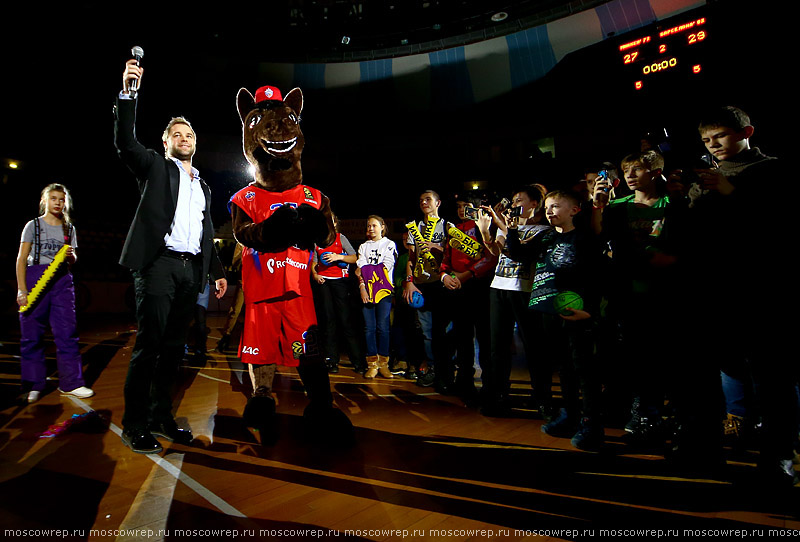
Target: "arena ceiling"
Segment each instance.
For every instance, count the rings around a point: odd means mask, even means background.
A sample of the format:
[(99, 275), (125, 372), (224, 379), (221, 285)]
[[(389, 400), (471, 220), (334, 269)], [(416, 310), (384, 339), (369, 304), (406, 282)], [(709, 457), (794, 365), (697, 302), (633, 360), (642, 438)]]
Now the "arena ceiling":
[(609, 0), (302, 0), (271, 0), (259, 8), (227, 10), (219, 7), (211, 9), (193, 24), (192, 31), (198, 47), (209, 47), (223, 55), (247, 55), (258, 61), (275, 62), (350, 62), (394, 57), (429, 52), (498, 37), (539, 25), (603, 4)]

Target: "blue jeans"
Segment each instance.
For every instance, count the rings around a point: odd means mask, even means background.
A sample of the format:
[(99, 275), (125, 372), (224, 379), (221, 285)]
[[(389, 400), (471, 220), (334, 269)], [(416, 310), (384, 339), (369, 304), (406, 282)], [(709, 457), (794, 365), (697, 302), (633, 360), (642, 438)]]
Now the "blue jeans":
[(367, 304), (362, 307), (365, 323), (366, 351), (366, 356), (373, 356), (378, 355), (389, 356), (390, 352), (390, 325), (391, 297), (386, 297), (376, 304)]
[(720, 371), (723, 391), (725, 399), (727, 413), (742, 417), (755, 416), (754, 401), (754, 384), (749, 375), (729, 374), (724, 371)]

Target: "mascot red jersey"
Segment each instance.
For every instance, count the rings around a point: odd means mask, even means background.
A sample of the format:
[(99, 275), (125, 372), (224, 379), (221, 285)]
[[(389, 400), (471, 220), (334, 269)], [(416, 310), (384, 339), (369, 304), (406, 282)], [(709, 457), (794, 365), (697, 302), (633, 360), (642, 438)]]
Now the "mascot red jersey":
[(311, 256), (315, 245), (327, 246), (334, 240), (335, 234), (329, 199), (318, 190), (303, 184), (301, 161), (304, 139), (299, 123), (303, 105), (303, 94), (297, 87), (283, 98), (278, 88), (266, 86), (259, 88), (254, 97), (247, 89), (240, 89), (237, 99), (238, 110), (243, 126), (243, 149), (248, 162), (255, 167), (255, 181), (232, 196), (229, 204), (235, 237), (245, 248), (242, 260), (242, 277), (246, 308), (245, 325), (240, 351), (242, 361), (248, 364), (254, 390), (243, 413), (246, 424), (260, 431), (262, 443), (271, 443), (276, 439), (275, 406), (272, 389), (276, 365), (296, 367), (308, 395), (309, 403), (304, 415), (312, 433), (324, 438), (349, 437), (352, 427), (346, 416), (333, 406), (327, 370), (317, 349), (316, 336), (317, 323), (310, 284)]

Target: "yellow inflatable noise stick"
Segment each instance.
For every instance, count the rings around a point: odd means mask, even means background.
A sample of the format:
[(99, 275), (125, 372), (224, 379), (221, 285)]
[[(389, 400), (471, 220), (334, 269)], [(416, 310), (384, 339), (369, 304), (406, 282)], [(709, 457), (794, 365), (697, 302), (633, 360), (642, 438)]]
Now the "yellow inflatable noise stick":
[(457, 228), (452, 224), (448, 223), (448, 234), (450, 237), (448, 244), (453, 248), (467, 255), (472, 259), (480, 259), (482, 256), (482, 246), (474, 239)]
[(426, 216), (426, 219), (424, 237), (426, 242), (430, 242), (433, 238), (436, 226), (441, 219), (440, 217), (436, 216)]
[(426, 240), (423, 236), (418, 227), (416, 223), (410, 222), (405, 225), (413, 239), (414, 237), (415, 244), (419, 249), (419, 254), (423, 257), (429, 260), (435, 261), (435, 258), (424, 246), (425, 243), (430, 241), (430, 239)]
[(424, 245), (426, 242), (418, 227), (413, 221), (405, 225), (415, 242), (415, 246), (419, 248), (419, 255), (414, 266), (413, 275), (418, 278), (431, 276), (431, 269), (437, 266), (436, 259)]
[(66, 254), (71, 245), (64, 244), (56, 254), (53, 260), (47, 267), (42, 275), (37, 281), (33, 288), (28, 295), (28, 301), (27, 305), (20, 307), (18, 312), (22, 313), (33, 307), (38, 299), (43, 293), (61, 265), (65, 263), (66, 259)]

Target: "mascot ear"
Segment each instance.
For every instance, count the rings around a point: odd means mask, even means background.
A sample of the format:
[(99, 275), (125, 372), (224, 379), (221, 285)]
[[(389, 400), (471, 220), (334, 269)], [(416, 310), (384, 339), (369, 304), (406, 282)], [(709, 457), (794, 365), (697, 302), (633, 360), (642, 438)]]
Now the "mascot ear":
[(253, 95), (245, 88), (241, 88), (238, 92), (237, 97), (237, 107), (241, 122), (244, 123), (244, 120), (248, 113), (253, 109), (255, 102)]
[(301, 116), (302, 111), (303, 107), (303, 94), (300, 88), (293, 88), (286, 96), (284, 99), (284, 103), (294, 111), (298, 117)]

